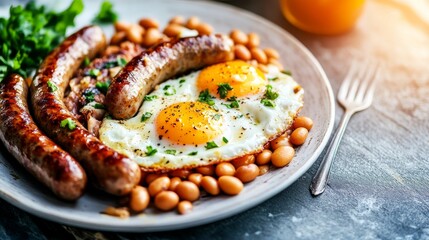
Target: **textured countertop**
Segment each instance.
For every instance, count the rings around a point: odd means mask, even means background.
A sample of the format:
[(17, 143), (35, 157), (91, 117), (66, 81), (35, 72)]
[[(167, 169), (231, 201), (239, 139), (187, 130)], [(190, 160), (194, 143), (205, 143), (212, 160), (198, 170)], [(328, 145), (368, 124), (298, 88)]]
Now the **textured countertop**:
[[(372, 57), (384, 62), (385, 74), (377, 90), (373, 105), (370, 109), (354, 115), (345, 134), (332, 169), (328, 186), (324, 195), (314, 198), (310, 195), (308, 187), (321, 159), (295, 183), (279, 194), (256, 207), (240, 214), (214, 223), (179, 231), (143, 234), (125, 234), (97, 232), (62, 225), (31, 216), (0, 199), (0, 239), (164, 239), (175, 238), (198, 239), (429, 239), (429, 48), (429, 2), (416, 0), (411, 3), (420, 5), (405, 5), (400, 0), (368, 0), (363, 15), (354, 29), (346, 34), (331, 37), (308, 34), (293, 27), (284, 20), (279, 9), (277, 0), (262, 1), (258, 0), (233, 0), (224, 2), (253, 12), (264, 17), (287, 30), (307, 46), (320, 62), (327, 74), (336, 93), (352, 60)], [(336, 124), (342, 115), (342, 109), (336, 105)]]

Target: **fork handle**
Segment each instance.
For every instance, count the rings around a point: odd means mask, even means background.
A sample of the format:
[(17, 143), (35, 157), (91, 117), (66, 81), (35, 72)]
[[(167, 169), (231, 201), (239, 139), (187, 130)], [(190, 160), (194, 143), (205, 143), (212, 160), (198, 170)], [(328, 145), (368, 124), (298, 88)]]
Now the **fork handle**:
[(314, 176), (310, 185), (310, 190), (313, 196), (317, 196), (323, 193), (325, 189), (329, 175), (331, 166), (334, 158), (336, 154), (340, 143), (348, 123), (350, 119), (354, 112), (350, 111), (346, 111), (343, 116), (341, 121), (329, 146), (327, 152), (320, 165), (315, 175)]

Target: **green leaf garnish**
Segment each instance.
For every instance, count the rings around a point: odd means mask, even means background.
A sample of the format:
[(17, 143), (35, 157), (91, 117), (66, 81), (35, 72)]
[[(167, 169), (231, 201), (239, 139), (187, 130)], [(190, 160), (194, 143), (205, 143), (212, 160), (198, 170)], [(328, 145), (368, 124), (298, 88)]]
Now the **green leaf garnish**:
[(95, 109), (105, 109), (105, 106), (104, 105), (99, 103), (95, 103), (94, 106)]
[(213, 106), (215, 103), (213, 99), (214, 97), (210, 95), (208, 89), (205, 90), (201, 92), (200, 92), (199, 96), (199, 100), (197, 101), (205, 103), (211, 106)]
[(176, 155), (176, 150), (173, 150), (169, 149), (164, 152), (171, 155)]
[(103, 2), (100, 8), (100, 10), (96, 17), (94, 18), (93, 22), (98, 23), (113, 23), (117, 21), (118, 17), (117, 13), (113, 10), (113, 4), (106, 0), (106, 1)]
[(96, 88), (101, 92), (104, 94), (106, 94), (109, 87), (111, 83), (111, 82), (112, 81), (108, 80), (105, 82), (97, 82), (96, 84)]
[(144, 97), (144, 101), (154, 101), (152, 100), (157, 99), (157, 95), (147, 95)]
[(143, 122), (150, 118), (152, 115), (153, 114), (149, 112), (145, 112), (142, 116), (141, 118), (141, 122)]
[(163, 89), (164, 90), (164, 94), (167, 96), (170, 96), (176, 94), (176, 89), (170, 85), (165, 85)]
[(271, 100), (267, 99), (263, 98), (265, 99), (261, 99), (261, 102), (264, 106), (269, 107), (275, 107), (275, 103)]
[(76, 124), (71, 118), (67, 118), (63, 120), (60, 123), (60, 127), (62, 128), (66, 128), (66, 127), (70, 130), (74, 130), (76, 128)]
[(229, 142), (227, 138), (223, 137), (222, 139), (224, 143), (228, 143)]
[(292, 76), (292, 72), (288, 70), (282, 70), (281, 72), (284, 74), (291, 76)]
[(151, 156), (157, 153), (157, 150), (155, 149), (151, 146), (147, 146), (146, 148), (147, 152), (146, 150), (146, 156)]
[(229, 102), (231, 103), (227, 104), (222, 103), (223, 106), (224, 104), (227, 108), (231, 109), (232, 108), (239, 108), (239, 104), (235, 96), (232, 97), (227, 99), (227, 101), (231, 101)]
[(274, 81), (278, 79), (278, 77), (274, 77), (272, 78), (268, 78), (269, 81)]
[(220, 96), (221, 99), (223, 99), (227, 96), (228, 92), (232, 90), (233, 88), (227, 83), (221, 83), (217, 85), (219, 86), (218, 87), (217, 91)]
[(54, 91), (58, 90), (58, 88), (54, 83), (49, 80), (47, 83), (49, 91), (52, 92), (56, 92)]
[(100, 70), (98, 69), (90, 69), (87, 73), (87, 74), (85, 75), (90, 76), (95, 78), (99, 76), (100, 72)]
[(219, 147), (218, 146), (215, 142), (211, 141), (212, 142), (207, 142), (206, 146), (205, 147), (207, 150), (215, 148)]
[(193, 151), (195, 152), (191, 152), (187, 155), (191, 156), (194, 156), (198, 154), (198, 151)]

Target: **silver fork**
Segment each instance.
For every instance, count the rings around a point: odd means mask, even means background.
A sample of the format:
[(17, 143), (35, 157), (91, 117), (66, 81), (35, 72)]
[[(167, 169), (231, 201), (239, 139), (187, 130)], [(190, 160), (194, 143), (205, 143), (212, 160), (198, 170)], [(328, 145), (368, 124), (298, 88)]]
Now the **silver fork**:
[(341, 140), (351, 116), (355, 113), (367, 109), (372, 104), (376, 83), (380, 76), (380, 69), (377, 63), (370, 61), (365, 61), (367, 62), (359, 67), (357, 63), (353, 64), (348, 73), (341, 86), (337, 97), (338, 101), (345, 111), (341, 121), (330, 144), (326, 154), (321, 163), (317, 172), (313, 178), (310, 187), (311, 194), (315, 196), (322, 194), (325, 189), (329, 175), (331, 166)]

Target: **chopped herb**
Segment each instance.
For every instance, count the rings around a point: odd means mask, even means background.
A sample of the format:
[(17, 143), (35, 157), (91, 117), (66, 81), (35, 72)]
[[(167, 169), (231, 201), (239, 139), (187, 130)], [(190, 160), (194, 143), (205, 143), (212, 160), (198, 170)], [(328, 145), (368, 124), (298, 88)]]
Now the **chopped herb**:
[(221, 83), (217, 85), (219, 86), (218, 87), (217, 91), (220, 96), (221, 99), (223, 99), (227, 96), (228, 92), (232, 90), (233, 88), (227, 83)]
[(213, 99), (214, 97), (210, 95), (208, 89), (205, 90), (201, 92), (200, 91), (199, 97), (199, 101), (205, 103), (206, 103), (211, 106), (213, 106), (215, 103)]
[(171, 150), (169, 149), (164, 152), (171, 155), (176, 155), (176, 150)]
[(142, 116), (141, 118), (141, 122), (143, 122), (150, 118), (152, 115), (153, 114), (149, 112), (145, 112)]
[(106, 0), (106, 1), (103, 2), (100, 8), (100, 10), (96, 17), (93, 20), (93, 22), (100, 23), (113, 23), (117, 21), (118, 17), (117, 13), (113, 10), (113, 4)]
[(95, 109), (105, 109), (105, 106), (104, 105), (99, 103), (95, 103), (94, 106)]
[(89, 76), (96, 78), (98, 75), (99, 77), (100, 71), (99, 69), (90, 69), (87, 73), (86, 75)]
[(147, 95), (144, 97), (144, 101), (154, 101), (152, 100), (157, 99), (157, 95)]
[(163, 89), (164, 90), (164, 94), (167, 96), (170, 96), (176, 94), (176, 89), (170, 85), (165, 85)]
[(232, 103), (228, 104), (222, 104), (224, 105), (228, 108), (230, 109), (233, 108), (239, 108), (239, 104), (235, 96), (233, 96), (233, 97), (226, 99)]
[(53, 82), (49, 81), (47, 83), (49, 91), (51, 92), (55, 92), (58, 88)]
[(195, 151), (188, 154), (190, 156), (194, 156), (198, 154), (198, 153), (199, 152)]
[(273, 91), (272, 88), (272, 86), (271, 85), (267, 85), (266, 90), (264, 97), (267, 99), (272, 100), (276, 100), (274, 99), (278, 98), (279, 94), (278, 93)]
[(106, 94), (109, 87), (111, 83), (111, 82), (112, 81), (108, 80), (105, 82), (97, 82), (96, 84), (96, 88), (101, 92), (104, 94)]
[(292, 76), (292, 72), (288, 70), (282, 70), (281, 72), (284, 74), (291, 76)]
[(60, 127), (62, 128), (66, 128), (66, 127), (70, 130), (74, 130), (76, 128), (76, 124), (71, 118), (67, 118), (63, 120), (60, 123)]
[(269, 81), (274, 81), (278, 79), (278, 77), (274, 77), (272, 78), (268, 78)]
[(155, 149), (151, 146), (147, 146), (146, 148), (147, 152), (146, 150), (146, 156), (152, 156), (157, 153), (157, 150)]
[(87, 57), (85, 57), (84, 62), (84, 66), (87, 67), (90, 63), (90, 59)]
[(122, 67), (126, 65), (127, 61), (125, 59), (118, 56), (116, 59), (117, 60), (110, 61), (105, 63), (103, 67), (104, 68), (111, 68), (115, 67), (120, 66)]
[(118, 66), (121, 66), (122, 67), (126, 65), (127, 63), (126, 59), (122, 58), (119, 58), (118, 56), (117, 60)]
[(262, 99), (261, 98), (261, 102), (264, 106), (271, 107), (275, 107), (275, 105), (273, 101), (268, 99), (264, 99), (266, 98)]
[(220, 120), (221, 116), (221, 114), (215, 114), (214, 116), (213, 114), (213, 118), (216, 120)]
[(211, 141), (212, 142), (207, 142), (207, 145), (205, 147), (207, 150), (215, 148), (219, 147), (218, 146), (215, 142)]
[(37, 6), (35, 1), (30, 1), (24, 6), (11, 6), (9, 10), (9, 18), (0, 17), (0, 82), (2, 82), (3, 78), (12, 73), (16, 73), (20, 74), (25, 78), (29, 76), (39, 66), (42, 61), (64, 38), (66, 31), (69, 27), (74, 26), (74, 18), (83, 11), (83, 0), (73, 0), (67, 9), (61, 12), (50, 11), (45, 6)]
[(179, 82), (181, 84), (187, 81), (185, 80), (187, 79), (180, 79)]
[(89, 103), (95, 101), (95, 93), (93, 91), (89, 90), (88, 91), (84, 91), (83, 93), (83, 97), (84, 96), (87, 103)]
[(228, 143), (229, 142), (227, 138), (223, 137), (222, 139), (224, 143)]

